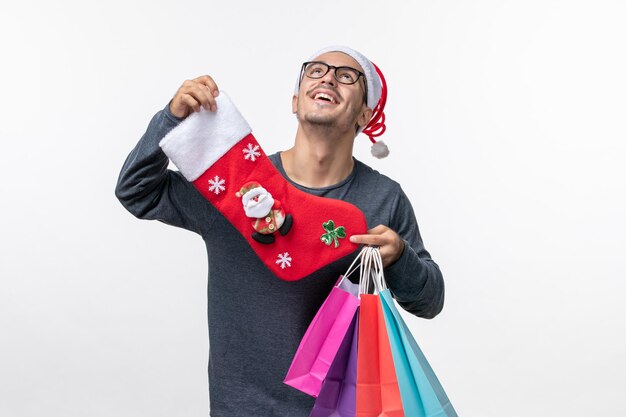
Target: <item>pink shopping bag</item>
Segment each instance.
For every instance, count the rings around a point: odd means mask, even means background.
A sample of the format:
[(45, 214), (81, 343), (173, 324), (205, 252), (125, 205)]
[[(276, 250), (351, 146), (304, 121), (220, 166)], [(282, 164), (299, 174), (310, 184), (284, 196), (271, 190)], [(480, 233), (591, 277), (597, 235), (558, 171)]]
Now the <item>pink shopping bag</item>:
[(358, 284), (353, 284), (346, 278), (342, 276), (334, 287), (309, 326), (298, 348), (284, 382), (293, 387), (314, 397), (318, 396), (323, 382), (355, 315), (359, 302), (358, 296), (359, 288)]

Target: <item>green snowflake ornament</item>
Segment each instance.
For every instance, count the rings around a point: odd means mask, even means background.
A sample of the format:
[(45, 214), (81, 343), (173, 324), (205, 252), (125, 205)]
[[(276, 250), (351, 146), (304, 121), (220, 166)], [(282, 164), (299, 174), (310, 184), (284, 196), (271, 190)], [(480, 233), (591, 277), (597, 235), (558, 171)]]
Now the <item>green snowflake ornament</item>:
[(336, 249), (339, 245), (339, 238), (345, 238), (346, 236), (345, 228), (342, 226), (335, 228), (334, 220), (330, 220), (324, 223), (323, 222), (323, 227), (326, 232), (320, 237), (321, 241), (327, 245), (331, 245), (334, 241), (334, 246)]

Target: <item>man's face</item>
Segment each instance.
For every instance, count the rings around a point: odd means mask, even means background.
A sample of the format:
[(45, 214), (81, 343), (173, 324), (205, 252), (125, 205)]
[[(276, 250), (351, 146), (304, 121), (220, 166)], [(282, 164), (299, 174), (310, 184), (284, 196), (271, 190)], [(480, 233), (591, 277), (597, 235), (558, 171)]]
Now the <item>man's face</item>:
[[(364, 77), (360, 77), (356, 84), (348, 85), (339, 83), (334, 77), (334, 69), (331, 68), (325, 76), (319, 79), (313, 79), (303, 76), (300, 84), (299, 95), (293, 97), (292, 108), (300, 123), (305, 123), (339, 129), (350, 129), (354, 131), (357, 125), (364, 127), (371, 117), (372, 111), (368, 109), (364, 100)], [(349, 55), (339, 52), (330, 52), (321, 55), (314, 59), (333, 66), (348, 66), (363, 72), (361, 66)]]

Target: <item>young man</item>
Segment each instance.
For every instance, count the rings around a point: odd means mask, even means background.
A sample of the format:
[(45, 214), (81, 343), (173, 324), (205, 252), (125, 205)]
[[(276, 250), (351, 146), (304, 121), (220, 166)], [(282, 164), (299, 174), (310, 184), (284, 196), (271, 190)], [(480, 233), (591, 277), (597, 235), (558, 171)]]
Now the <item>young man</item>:
[[(300, 280), (288, 282), (276, 278), (258, 259), (246, 241), (218, 211), (180, 173), (168, 170), (168, 159), (159, 146), (159, 141), (191, 113), (203, 107), (210, 111), (217, 111), (218, 86), (210, 76), (202, 76), (183, 83), (168, 106), (153, 117), (145, 134), (127, 158), (119, 177), (116, 195), (123, 205), (138, 218), (154, 219), (199, 233), (206, 243), (209, 266), (208, 289), (208, 317), (210, 341), (209, 380), (211, 415), (222, 417), (248, 416), (308, 416), (314, 399), (282, 383), (298, 345), (309, 323), (341, 273), (345, 271), (350, 261), (345, 259), (333, 263)], [(358, 207), (365, 215), (370, 229), (366, 235), (350, 236), (354, 243), (379, 246), (389, 287), (399, 304), (408, 311), (420, 317), (433, 318), (443, 308), (444, 288), (441, 272), (424, 247), (410, 202), (398, 184), (353, 158), (352, 153), (355, 136), (366, 127), (381, 96), (381, 82), (372, 63), (360, 53), (345, 47), (329, 47), (315, 54), (302, 68), (292, 105), (299, 122), (293, 147), (268, 157), (284, 178), (300, 190), (319, 196), (344, 200)]]

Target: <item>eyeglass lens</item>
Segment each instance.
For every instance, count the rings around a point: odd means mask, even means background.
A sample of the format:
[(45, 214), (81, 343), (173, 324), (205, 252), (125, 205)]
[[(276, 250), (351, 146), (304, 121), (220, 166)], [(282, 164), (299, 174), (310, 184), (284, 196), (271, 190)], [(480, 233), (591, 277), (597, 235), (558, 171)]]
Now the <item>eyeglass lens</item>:
[(337, 81), (344, 84), (352, 84), (356, 83), (360, 75), (360, 72), (353, 68), (344, 66), (336, 67), (320, 62), (313, 62), (306, 65), (304, 72), (307, 77), (317, 79), (324, 77), (329, 72), (330, 68), (334, 68), (334, 76)]

